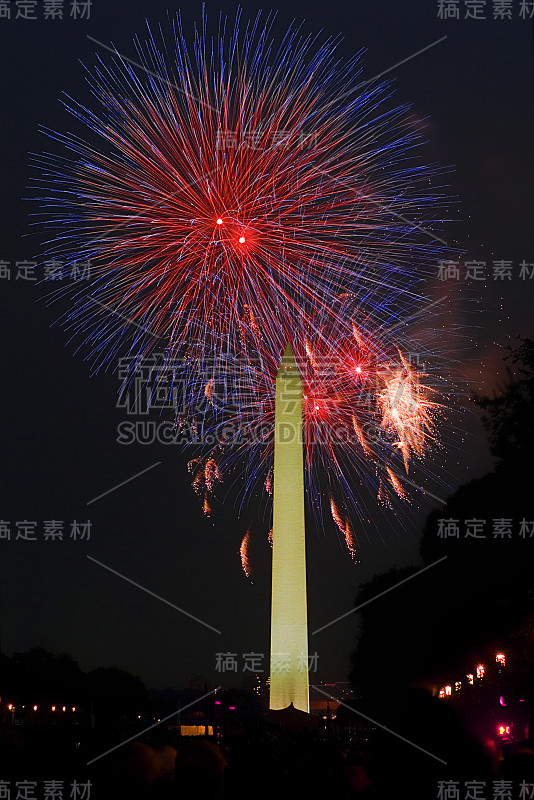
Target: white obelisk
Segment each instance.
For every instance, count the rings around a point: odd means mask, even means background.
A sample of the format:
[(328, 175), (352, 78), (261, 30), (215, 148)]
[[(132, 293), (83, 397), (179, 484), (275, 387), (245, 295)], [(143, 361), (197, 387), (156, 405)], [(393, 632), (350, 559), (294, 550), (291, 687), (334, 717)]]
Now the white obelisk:
[(274, 466), (274, 490), (271, 630), (270, 683), (270, 709), (282, 709), (292, 704), (296, 708), (309, 713), (308, 649), (305, 532), (304, 500), (302, 389), (301, 378), (291, 345), (287, 344), (276, 380)]

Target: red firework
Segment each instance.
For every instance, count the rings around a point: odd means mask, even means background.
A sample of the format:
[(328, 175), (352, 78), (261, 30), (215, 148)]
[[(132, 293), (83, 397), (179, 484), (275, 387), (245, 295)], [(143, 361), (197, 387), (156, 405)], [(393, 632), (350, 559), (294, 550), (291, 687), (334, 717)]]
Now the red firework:
[(413, 299), (416, 284), (429, 257), (436, 258), (436, 241), (423, 228), (436, 213), (436, 199), (429, 185), (435, 170), (419, 164), (413, 150), (421, 134), (408, 124), (407, 108), (388, 108), (388, 88), (375, 82), (361, 83), (359, 60), (339, 61), (333, 40), (320, 45), (291, 28), (275, 52), (258, 20), (249, 29), (211, 42), (204, 27), (197, 35), (193, 60), (177, 22), (175, 40), (159, 49), (152, 37), (139, 51), (141, 70), (116, 55), (89, 75), (90, 86), (101, 107), (93, 111), (69, 101), (66, 107), (101, 139), (98, 146), (82, 136), (51, 134), (76, 155), (72, 158), (45, 156), (39, 160), (49, 194), (45, 199), (47, 224), (55, 227), (56, 239), (46, 255), (67, 263), (90, 260), (93, 279), (88, 295), (76, 295), (67, 323), (83, 336), (100, 364), (126, 348), (138, 358), (163, 347), (170, 360), (188, 357), (203, 360), (221, 352), (277, 360), (284, 346), (299, 330), (313, 336), (326, 322), (340, 324), (333, 309), (344, 291), (353, 299), (341, 322), (350, 330), (354, 310), (370, 312), (375, 326), (397, 320)]

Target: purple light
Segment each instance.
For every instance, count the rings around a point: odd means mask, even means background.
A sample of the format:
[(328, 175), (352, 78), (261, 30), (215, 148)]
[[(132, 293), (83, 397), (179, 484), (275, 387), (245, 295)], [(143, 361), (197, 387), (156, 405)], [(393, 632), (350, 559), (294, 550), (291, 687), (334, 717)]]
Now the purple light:
[(215, 705), (221, 705), (221, 701), (215, 701)]
[(235, 706), (229, 706), (229, 710), (235, 710)]
[(508, 704), (504, 703), (503, 696), (500, 696), (499, 701), (501, 705), (501, 706), (505, 706)]

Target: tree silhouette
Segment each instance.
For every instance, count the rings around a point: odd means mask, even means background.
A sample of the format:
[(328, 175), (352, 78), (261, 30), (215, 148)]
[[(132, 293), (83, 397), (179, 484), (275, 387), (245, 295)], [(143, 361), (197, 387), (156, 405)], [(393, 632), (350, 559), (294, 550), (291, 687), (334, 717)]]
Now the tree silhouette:
[(148, 691), (140, 678), (120, 669), (113, 667), (101, 667), (87, 673), (87, 691), (89, 696), (94, 703), (96, 712), (100, 719), (113, 717), (119, 714), (130, 715), (147, 707), (149, 700)]
[(64, 653), (56, 655), (43, 648), (33, 648), (26, 652), (22, 653), (17, 652), (12, 655), (10, 673), (17, 686), (19, 697), (30, 702), (42, 702), (51, 703), (69, 702), (79, 696), (83, 689), (83, 674), (77, 662), (69, 655)]
[(84, 673), (70, 655), (64, 653), (56, 655), (43, 648), (33, 648), (26, 652), (13, 654), (11, 658), (1, 655), (0, 685), (1, 695), (18, 704), (73, 705), (91, 706), (99, 719), (110, 719), (132, 714), (144, 709), (150, 704), (148, 691), (140, 678), (115, 667), (103, 667)]
[(514, 378), (512, 369), (508, 369), (508, 379), (502, 388), (492, 397), (475, 398), (475, 402), (486, 412), (482, 418), (488, 432), (492, 454), (508, 464), (517, 459), (516, 467), (521, 468), (521, 459), (527, 460), (531, 453), (534, 442), (534, 341), (527, 338), (521, 340), (520, 346), (515, 348), (508, 347), (509, 352), (504, 361), (511, 361), (517, 368), (517, 374)]

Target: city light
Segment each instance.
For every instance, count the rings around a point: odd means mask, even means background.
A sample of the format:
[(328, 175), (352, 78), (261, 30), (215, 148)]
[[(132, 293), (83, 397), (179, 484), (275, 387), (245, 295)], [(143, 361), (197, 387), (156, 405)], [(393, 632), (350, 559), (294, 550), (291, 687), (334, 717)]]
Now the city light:
[(448, 686), (445, 686), (445, 694), (446, 696), (450, 696), (452, 693), (452, 688), (450, 685), (446, 685)]
[[(180, 725), (180, 731), (182, 736), (192, 736), (196, 735), (203, 736), (206, 734), (206, 727), (203, 723), (202, 725)], [(213, 726), (210, 724), (207, 728), (207, 732), (209, 736), (213, 736)]]
[(460, 691), (462, 685), (461, 681), (456, 681), (455, 684), (455, 691)]
[(34, 711), (37, 711), (38, 710), (38, 706), (36, 705), (34, 705), (33, 708)]
[(54, 713), (56, 709), (56, 706), (52, 706), (51, 709)]
[(445, 696), (445, 690), (443, 689), (442, 688), (439, 692), (439, 698), (444, 698)]
[(483, 678), (485, 673), (485, 669), (483, 665), (479, 664), (476, 668), (476, 674), (478, 679), (482, 679)]
[(499, 725), (497, 729), (499, 735), (501, 736), (510, 735), (510, 725)]
[(503, 653), (499, 653), (495, 655), (496, 663), (500, 664), (501, 666), (505, 666), (505, 656)]
[(468, 683), (471, 685), (473, 685), (474, 681), (474, 675), (472, 674), (467, 674)]

